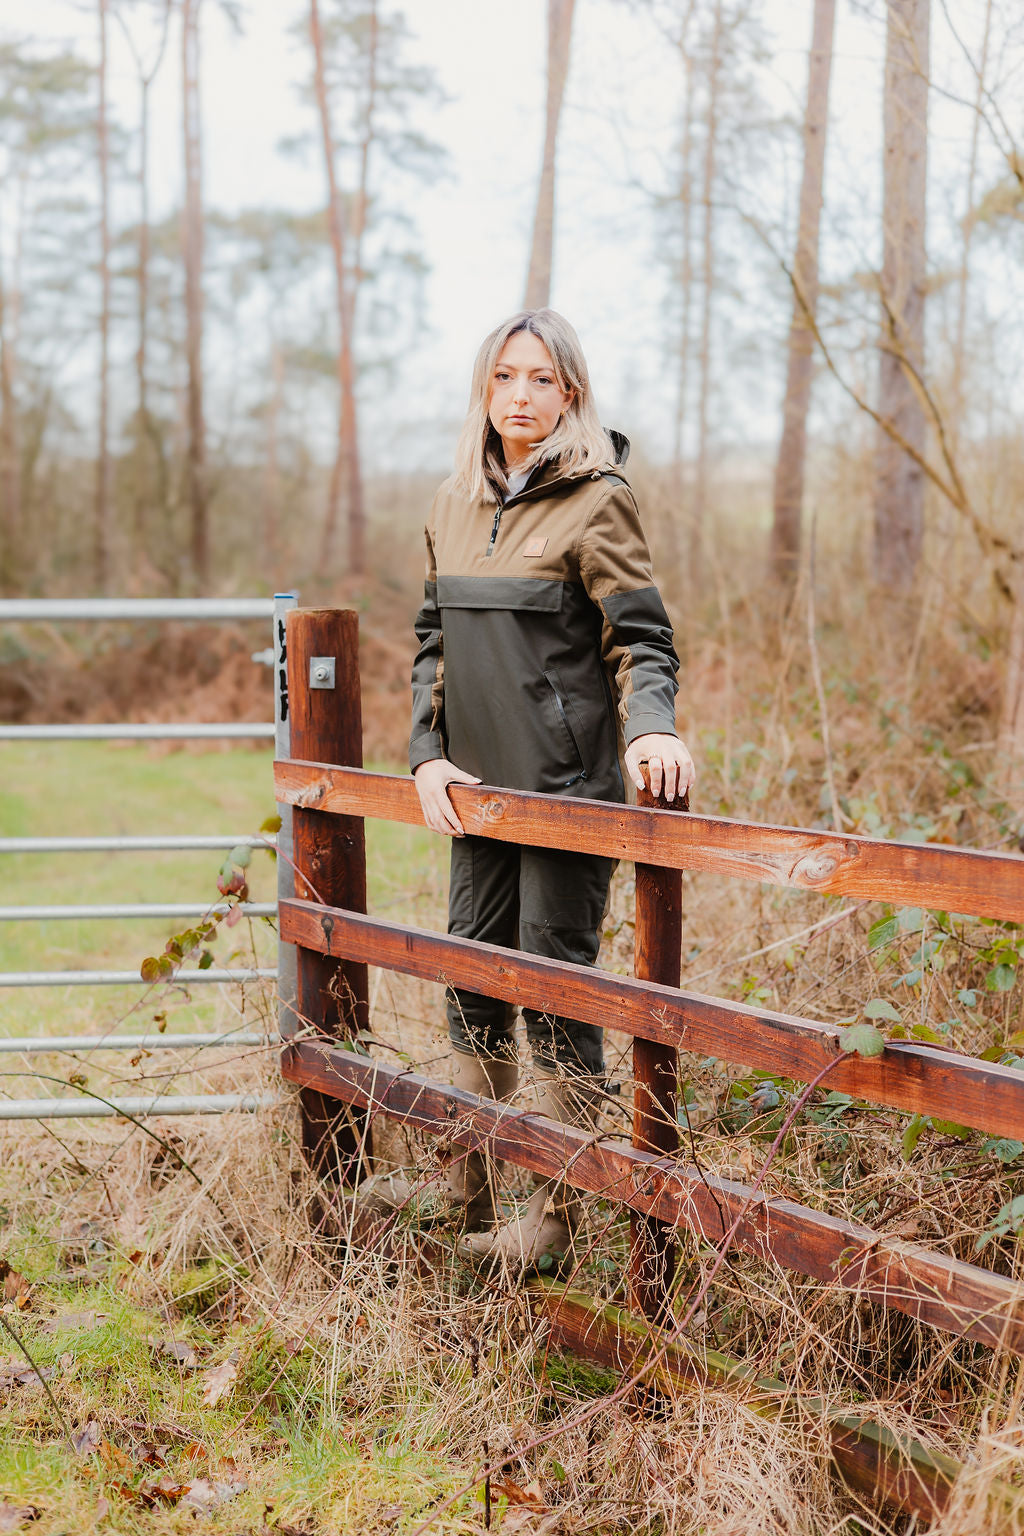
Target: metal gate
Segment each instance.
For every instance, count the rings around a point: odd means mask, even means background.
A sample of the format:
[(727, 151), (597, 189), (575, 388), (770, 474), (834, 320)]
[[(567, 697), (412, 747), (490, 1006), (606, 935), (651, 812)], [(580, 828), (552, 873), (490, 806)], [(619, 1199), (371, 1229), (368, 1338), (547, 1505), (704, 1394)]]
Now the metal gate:
[[(272, 722), (64, 724), (20, 725), (0, 724), (0, 741), (273, 740), (277, 757), (289, 755), (285, 615), (297, 602), (296, 594), (280, 594), (271, 599), (156, 599), (0, 600), (0, 622), (194, 621), (269, 620), (273, 626), (271, 645), (251, 656), (254, 663), (270, 665), (274, 671), (275, 718)], [(291, 894), (291, 807), (281, 807), (282, 825), (276, 839), (230, 834), (181, 836), (153, 834), (82, 837), (0, 837), (0, 855), (31, 854), (106, 855), (122, 853), (276, 846), (283, 856), (278, 861), (278, 893)], [(89, 1093), (73, 1098), (0, 1099), (0, 1120), (129, 1115), (221, 1113), (231, 1109), (254, 1110), (274, 1101), (274, 1097), (256, 1093), (161, 1095), (110, 1099)], [(192, 1032), (0, 1038), (0, 1053), (27, 1056), (58, 1051), (202, 1049), (226, 1044), (256, 1046), (272, 1043), (261, 1033), (234, 1029), (226, 1034)], [(74, 919), (123, 922), (143, 918), (191, 919), (218, 910), (218, 903), (199, 902), (0, 906), (0, 923)], [(275, 966), (232, 970), (216, 967), (177, 970), (174, 980), (187, 986), (271, 980), (285, 999), (293, 995), (294, 956), (291, 946), (279, 946)], [(0, 972), (0, 988), (144, 985), (137, 971), (74, 969)], [(243, 914), (253, 917), (277, 915), (277, 903), (243, 903)]]

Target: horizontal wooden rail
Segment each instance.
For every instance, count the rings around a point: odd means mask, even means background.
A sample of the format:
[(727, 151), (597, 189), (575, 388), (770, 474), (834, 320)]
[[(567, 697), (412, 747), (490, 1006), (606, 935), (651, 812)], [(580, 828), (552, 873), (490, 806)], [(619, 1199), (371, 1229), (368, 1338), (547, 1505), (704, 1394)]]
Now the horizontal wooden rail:
[[(559, 1283), (540, 1279), (528, 1285), (534, 1312), (548, 1321), (550, 1341), (626, 1375), (649, 1365), (649, 1379), (670, 1390), (715, 1387), (739, 1392), (754, 1411), (766, 1418), (794, 1418), (812, 1433), (820, 1425), (830, 1441), (833, 1464), (847, 1484), (890, 1507), (934, 1519), (947, 1506), (963, 1465), (940, 1452), (928, 1451), (913, 1435), (896, 1436), (886, 1427), (861, 1415), (830, 1409), (821, 1399), (802, 1395), (781, 1380), (761, 1375), (738, 1359), (704, 1347), (696, 1349), (686, 1340), (667, 1342), (668, 1336), (614, 1305), (602, 1304)], [(991, 1486), (989, 1507), (1018, 1513), (1024, 1509), (1024, 1494), (1002, 1483)]]
[(378, 1112), (471, 1149), (482, 1149), (547, 1178), (558, 1176), (572, 1186), (622, 1204), (716, 1243), (749, 1200), (735, 1239), (736, 1246), (762, 1258), (830, 1284), (836, 1284), (931, 1325), (989, 1345), (1024, 1353), (1024, 1286), (993, 1273), (783, 1199), (753, 1193), (744, 1185), (700, 1173), (696, 1168), (497, 1103), (331, 1045), (302, 1041), (286, 1044), (281, 1060), (284, 1079), (334, 1098)]
[[(634, 807), (574, 798), (529, 794), (484, 786), (450, 786), (453, 802), (468, 833), (523, 845), (571, 849), (672, 868), (714, 873), (826, 893), (967, 913), (1018, 922), (1024, 921), (1024, 857), (978, 851), (940, 845), (896, 843), (853, 835), (819, 832)], [(276, 800), (301, 808), (422, 825), (423, 818), (412, 778), (295, 760), (275, 762)]]
[(969, 1125), (995, 1134), (1024, 1140), (1024, 1072), (914, 1043), (893, 1042), (880, 1057), (839, 1056), (837, 1027), (545, 958), (466, 939), (456, 938), (300, 900), (284, 900), (280, 907), (281, 938), (335, 958), (366, 962), (436, 982), (448, 983), (510, 1002), (616, 1028), (633, 1035), (809, 1082), (833, 1060), (828, 1086), (891, 1107)]

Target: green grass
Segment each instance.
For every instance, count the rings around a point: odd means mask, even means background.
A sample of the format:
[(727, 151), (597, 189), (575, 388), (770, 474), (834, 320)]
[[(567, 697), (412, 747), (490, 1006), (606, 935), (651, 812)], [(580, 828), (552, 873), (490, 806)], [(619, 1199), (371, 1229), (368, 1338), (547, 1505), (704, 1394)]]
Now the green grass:
[[(270, 750), (235, 749), (225, 752), (165, 751), (146, 744), (72, 743), (21, 743), (0, 745), (0, 836), (67, 836), (254, 833), (274, 809)], [(0, 902), (9, 905), (214, 901), (220, 854), (185, 852), (0, 856)], [(176, 925), (170, 920), (9, 922), (0, 925), (0, 971), (67, 969), (137, 969), (145, 955), (160, 952)], [(370, 909), (396, 919), (434, 925), (443, 918), (447, 850), (426, 830), (377, 822), (366, 823)], [(131, 1009), (142, 987), (0, 990), (0, 1032), (11, 1035), (105, 1029)], [(260, 921), (221, 932), (213, 951), (217, 965), (252, 963), (254, 951), (262, 964), (273, 964), (275, 939)], [(274, 900), (276, 876), (272, 858), (256, 853), (249, 870), (251, 898), (259, 903)], [(173, 1027), (211, 1024), (214, 1008), (209, 989), (193, 1003), (174, 1004)]]

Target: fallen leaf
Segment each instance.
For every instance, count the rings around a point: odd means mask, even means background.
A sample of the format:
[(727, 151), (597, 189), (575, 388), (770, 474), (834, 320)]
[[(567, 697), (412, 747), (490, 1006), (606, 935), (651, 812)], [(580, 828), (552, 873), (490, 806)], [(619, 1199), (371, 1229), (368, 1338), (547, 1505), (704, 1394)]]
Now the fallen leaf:
[(124, 1470), (131, 1467), (131, 1459), (125, 1452), (105, 1438), (102, 1438), (99, 1443), (98, 1450), (101, 1459), (108, 1470)]
[(35, 1520), (39, 1517), (39, 1511), (33, 1506), (20, 1506), (0, 1501), (0, 1532), (3, 1536), (20, 1530), (25, 1523)]
[(108, 1315), (86, 1310), (80, 1311), (73, 1310), (56, 1314), (43, 1323), (43, 1330), (50, 1333), (67, 1331), (90, 1330), (100, 1322), (106, 1321)]
[(198, 1358), (192, 1346), (184, 1341), (167, 1339), (159, 1341), (157, 1348), (159, 1354), (170, 1358), (186, 1369), (199, 1369), (199, 1363)]
[(140, 1465), (151, 1465), (159, 1467), (166, 1466), (166, 1452), (168, 1448), (166, 1445), (159, 1445), (152, 1441), (147, 1441), (136, 1447), (135, 1458)]
[(89, 1420), (84, 1427), (74, 1432), (71, 1437), (74, 1448), (79, 1455), (89, 1455), (98, 1452), (102, 1436), (100, 1424), (95, 1420)]
[(110, 1512), (110, 1506), (109, 1502), (106, 1498), (101, 1496), (97, 1501), (96, 1510), (96, 1518), (97, 1522), (107, 1518)]
[(37, 1386), (54, 1376), (56, 1370), (51, 1366), (42, 1366), (38, 1372), (25, 1361), (24, 1357), (10, 1356), (0, 1360), (0, 1390), (8, 1389), (14, 1385)]
[(189, 1507), (202, 1511), (208, 1511), (234, 1498), (248, 1488), (246, 1478), (237, 1477), (227, 1481), (204, 1479), (195, 1480), (181, 1501), (182, 1507)]
[(542, 1496), (539, 1483), (534, 1482), (524, 1488), (510, 1479), (498, 1480), (491, 1479), (491, 1493), (507, 1498), (510, 1505), (524, 1505), (536, 1510), (546, 1510), (547, 1506)]
[(25, 1277), (11, 1268), (7, 1261), (0, 1261), (0, 1277), (3, 1283), (2, 1295), (5, 1301), (13, 1301), (17, 1306), (22, 1307), (26, 1304), (32, 1287)]
[(202, 1398), (202, 1405), (214, 1407), (229, 1390), (237, 1375), (237, 1358), (230, 1357), (225, 1362), (206, 1371), (204, 1375), (205, 1386)]
[(189, 1461), (196, 1461), (205, 1458), (207, 1454), (205, 1446), (199, 1441), (193, 1440), (186, 1445), (182, 1452), (182, 1456)]
[(170, 1477), (166, 1477), (153, 1484), (146, 1485), (145, 1489), (140, 1491), (151, 1500), (160, 1499), (170, 1503), (177, 1503), (189, 1493), (192, 1486), (190, 1483), (179, 1483)]

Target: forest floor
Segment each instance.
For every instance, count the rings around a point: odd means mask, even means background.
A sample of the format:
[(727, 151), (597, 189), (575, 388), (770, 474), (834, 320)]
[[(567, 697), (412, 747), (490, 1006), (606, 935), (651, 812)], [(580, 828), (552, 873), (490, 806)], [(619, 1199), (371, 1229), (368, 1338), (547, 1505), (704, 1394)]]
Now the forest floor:
[[(313, 1234), (322, 1203), (297, 1149), (291, 1095), (278, 1084), (273, 1047), (230, 1047), (230, 1031), (271, 1026), (275, 1008), (269, 987), (183, 992), (167, 985), (150, 991), (0, 993), (4, 1035), (198, 1028), (224, 1030), (225, 1048), (206, 1053), (5, 1055), (5, 1095), (254, 1089), (280, 1094), (281, 1103), (258, 1114), (191, 1119), (25, 1122), (4, 1126), (0, 1186), (0, 1532), (253, 1532), (482, 1532), (489, 1514), (478, 1478), (489, 1460), (503, 1465), (491, 1482), (491, 1529), (576, 1533), (886, 1533), (908, 1529), (905, 1519), (868, 1510), (830, 1477), (821, 1417), (765, 1419), (754, 1401), (727, 1387), (611, 1401), (607, 1376), (551, 1350), (521, 1288), (483, 1280), (467, 1268), (442, 1227), (428, 1268), (407, 1212), (385, 1254), (368, 1257)], [(1021, 806), (1000, 781), (992, 751), (999, 668), (967, 629), (886, 649), (869, 614), (851, 625), (839, 593), (820, 629), (822, 686), (817, 686), (802, 621), (779, 628), (752, 607), (703, 634), (684, 621), (686, 728), (700, 770), (695, 806), (712, 813), (829, 827), (834, 803), (847, 831), (1013, 849)], [(832, 1022), (872, 1017), (884, 1028), (1023, 1066), (1022, 927), (686, 875), (683, 985)], [(949, 1510), (928, 1529), (946, 1536), (1013, 1528), (986, 1495), (993, 1477), (1024, 1486), (1023, 1378), (1017, 1360), (943, 1336), (859, 1299), (734, 1255), (693, 1320), (691, 1339), (724, 1349), (803, 1394), (914, 1433), (967, 1466)], [(770, 1191), (1024, 1278), (1019, 1239), (1024, 1146), (820, 1091), (804, 1109), (771, 1172)], [(19, 745), (0, 748), (0, 834), (156, 831), (252, 833), (272, 810), (268, 753), (80, 745), (67, 752)], [(759, 1170), (797, 1084), (731, 1062), (683, 1058), (692, 1152), (704, 1169), (749, 1181)], [(214, 898), (217, 855), (4, 858), (8, 902)], [(445, 848), (423, 831), (368, 825), (371, 910), (433, 928), (444, 920)], [(132, 965), (160, 949), (174, 925), (2, 925), (0, 967)], [(373, 1049), (444, 1077), (447, 1055), (438, 987), (371, 972)], [(405, 651), (371, 610), (366, 627), (384, 638), (368, 660), (368, 737), (381, 759), (398, 761)], [(622, 1218), (598, 1200), (589, 1204), (577, 1283), (607, 1301), (621, 1299), (627, 1236)], [(631, 966), (631, 869), (618, 870), (600, 964), (624, 972)], [(259, 921), (218, 933), (215, 963), (269, 954), (270, 935)], [(436, 1151), (416, 1136), (380, 1136), (382, 1158), (438, 1179)], [(628, 1040), (609, 1031), (609, 1074), (624, 1086), (605, 1123), (618, 1132), (629, 1110)], [(699, 1282), (710, 1251), (682, 1244), (680, 1285)], [(250, 870), (254, 899), (272, 890), (270, 861), (257, 853)], [(181, 709), (168, 683), (160, 710)], [(208, 708), (224, 708), (211, 679)]]

